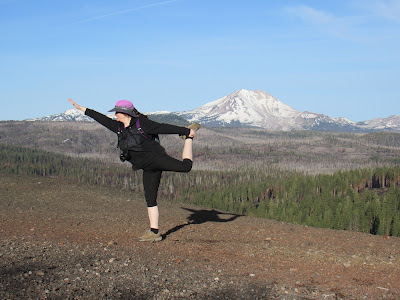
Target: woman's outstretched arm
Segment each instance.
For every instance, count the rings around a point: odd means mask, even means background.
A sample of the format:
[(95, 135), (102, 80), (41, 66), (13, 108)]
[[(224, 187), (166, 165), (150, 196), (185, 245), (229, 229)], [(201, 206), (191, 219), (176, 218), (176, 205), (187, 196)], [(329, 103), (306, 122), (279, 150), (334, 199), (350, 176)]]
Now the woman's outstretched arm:
[(189, 135), (192, 133), (189, 128), (174, 125), (163, 123), (159, 123), (143, 117), (139, 117), (140, 124), (145, 133), (152, 134), (152, 135), (159, 134), (170, 134)]
[(116, 133), (121, 129), (119, 128), (123, 128), (123, 124), (115, 120), (113, 120), (105, 115), (91, 109), (89, 109), (78, 104), (71, 99), (67, 100), (77, 109), (82, 111), (86, 115), (92, 118), (99, 123), (110, 130)]
[(85, 113), (86, 109), (86, 107), (84, 107), (80, 105), (79, 105), (71, 99), (68, 99), (68, 100), (73, 106), (79, 110), (80, 110)]

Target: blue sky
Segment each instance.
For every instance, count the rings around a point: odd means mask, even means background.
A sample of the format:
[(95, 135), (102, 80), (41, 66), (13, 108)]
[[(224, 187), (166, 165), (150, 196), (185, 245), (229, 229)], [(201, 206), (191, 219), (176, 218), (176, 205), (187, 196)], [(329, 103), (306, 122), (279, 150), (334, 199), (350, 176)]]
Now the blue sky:
[(130, 99), (141, 112), (164, 110), (179, 111), (193, 109), (243, 88), (251, 90), (261, 89), (298, 110), (327, 114), (332, 117), (345, 117), (354, 121), (361, 121), (400, 113), (400, 0), (297, 1), (253, 0), (228, 1), (224, 0), (78, 0), (62, 1), (0, 0), (0, 120), (19, 120), (60, 113), (72, 107), (66, 99), (71, 98), (82, 105), (105, 113), (118, 99)]

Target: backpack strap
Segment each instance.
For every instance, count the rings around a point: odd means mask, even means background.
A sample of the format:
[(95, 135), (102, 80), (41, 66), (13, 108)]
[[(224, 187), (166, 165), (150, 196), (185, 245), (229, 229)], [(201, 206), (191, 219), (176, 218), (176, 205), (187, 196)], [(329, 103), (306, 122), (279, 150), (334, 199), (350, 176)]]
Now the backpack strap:
[(137, 118), (136, 122), (136, 126), (139, 132), (146, 138), (150, 138), (150, 136), (145, 133), (141, 127), (139, 122), (139, 118)]

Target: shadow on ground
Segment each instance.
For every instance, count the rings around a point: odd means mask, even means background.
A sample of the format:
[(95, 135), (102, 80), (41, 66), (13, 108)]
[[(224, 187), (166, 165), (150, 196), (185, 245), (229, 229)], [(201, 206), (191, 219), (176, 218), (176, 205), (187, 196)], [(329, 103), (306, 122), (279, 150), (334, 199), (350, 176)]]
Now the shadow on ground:
[[(188, 211), (192, 213), (187, 217), (187, 223), (175, 226), (176, 227), (169, 229), (163, 236), (163, 240), (169, 235), (185, 227), (190, 225), (201, 224), (208, 222), (230, 222), (236, 219), (242, 215), (235, 214), (216, 211), (215, 209), (209, 210), (204, 209), (200, 210), (191, 209), (182, 207), (183, 209)], [(227, 218), (222, 218), (219, 216), (231, 216)]]

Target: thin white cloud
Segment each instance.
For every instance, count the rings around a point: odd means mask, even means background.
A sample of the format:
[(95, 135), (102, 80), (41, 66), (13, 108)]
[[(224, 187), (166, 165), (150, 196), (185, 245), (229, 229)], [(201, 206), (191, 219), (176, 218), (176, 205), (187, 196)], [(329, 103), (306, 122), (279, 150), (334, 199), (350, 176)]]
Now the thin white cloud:
[(346, 39), (351, 38), (351, 27), (355, 25), (359, 20), (354, 17), (339, 17), (333, 14), (320, 10), (304, 5), (300, 5), (298, 6), (290, 6), (285, 7), (285, 11), (289, 14), (294, 16), (302, 21), (303, 23), (338, 37)]
[(382, 1), (384, 0), (376, 1), (377, 0), (369, 1), (365, 1), (359, 2), (359, 6), (363, 7), (367, 10), (374, 15), (395, 21), (400, 23), (400, 0), (392, 0)]
[(332, 15), (320, 10), (315, 9), (311, 7), (303, 5), (299, 5), (301, 6), (295, 6), (287, 7), (285, 8), (286, 12), (287, 12), (294, 15), (298, 17), (303, 21), (307, 23), (315, 23), (324, 25), (330, 24), (336, 21), (336, 18)]
[(73, 23), (74, 24), (78, 24), (85, 23), (101, 19), (112, 16), (129, 13), (134, 11), (138, 11), (144, 9), (160, 6), (168, 4), (175, 2), (180, 0), (165, 0), (167, 1), (162, 1), (149, 4), (137, 7), (119, 11), (101, 15), (83, 20)]
[[(311, 27), (317, 32), (322, 32), (336, 37), (341, 39), (359, 42), (368, 42), (386, 39), (397, 39), (399, 35), (390, 30), (381, 23), (377, 23), (377, 18), (383, 18), (400, 23), (400, 0), (354, 0), (351, 4), (357, 11), (344, 16), (339, 16), (328, 12), (304, 5), (290, 6), (285, 7), (285, 12), (299, 19), (302, 23)], [(382, 28), (386, 28), (384, 31)]]

